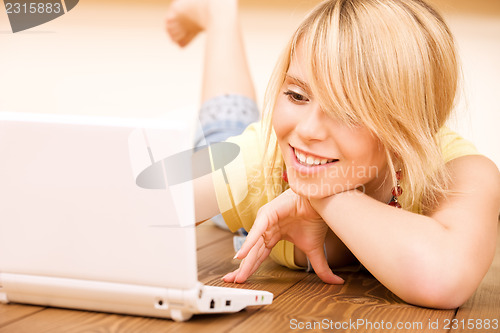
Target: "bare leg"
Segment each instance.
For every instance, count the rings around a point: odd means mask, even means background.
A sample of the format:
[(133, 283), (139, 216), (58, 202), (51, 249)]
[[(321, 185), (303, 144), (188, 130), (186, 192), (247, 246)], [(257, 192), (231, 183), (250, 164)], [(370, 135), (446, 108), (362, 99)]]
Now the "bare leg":
[(182, 47), (187, 45), (200, 31), (206, 31), (206, 38), (202, 92), (202, 103), (214, 97), (226, 94), (239, 94), (255, 100), (255, 92), (246, 57), (238, 16), (238, 0), (175, 0), (171, 5), (168, 12), (166, 21), (167, 25), (167, 31), (173, 40)]
[[(248, 66), (238, 19), (238, 0), (174, 0), (168, 11), (166, 21), (166, 29), (173, 41), (182, 47), (186, 46), (201, 32), (206, 31), (204, 63), (201, 100), (202, 104), (199, 115), (201, 130), (195, 137), (195, 145), (200, 146), (224, 140), (231, 136), (240, 134), (249, 123), (256, 121), (260, 117), (255, 101), (255, 91)], [(197, 215), (199, 211), (203, 219), (216, 215), (210, 209), (217, 206), (215, 196), (211, 179), (209, 179), (210, 186), (198, 186), (198, 188), (212, 188), (207, 193), (197, 190), (195, 200)], [(228, 229), (221, 215), (212, 218), (216, 225)], [(199, 207), (205, 207), (203, 211)]]

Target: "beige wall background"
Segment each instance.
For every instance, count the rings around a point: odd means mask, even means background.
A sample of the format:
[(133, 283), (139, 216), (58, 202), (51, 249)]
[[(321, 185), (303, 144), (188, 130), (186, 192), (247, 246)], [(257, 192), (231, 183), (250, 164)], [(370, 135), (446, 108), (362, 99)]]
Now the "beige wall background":
[[(82, 0), (72, 11), (57, 19), (24, 32), (12, 34), (5, 10), (0, 10), (0, 111), (96, 115), (130, 117), (153, 117), (169, 113), (182, 117), (194, 117), (199, 103), (204, 37), (200, 36), (184, 50), (171, 43), (164, 32), (164, 18), (168, 2), (156, 0), (138, 1), (112, 1)], [(475, 143), (480, 150), (500, 165), (500, 22), (500, 0), (433, 0), (433, 4), (443, 13), (456, 37), (464, 71), (463, 95), (456, 109), (456, 115), (450, 122), (450, 126)], [(280, 52), (290, 35), (304, 15), (318, 1), (306, 0), (241, 0), (241, 18), (251, 70), (257, 88), (258, 98), (261, 103), (270, 73)]]

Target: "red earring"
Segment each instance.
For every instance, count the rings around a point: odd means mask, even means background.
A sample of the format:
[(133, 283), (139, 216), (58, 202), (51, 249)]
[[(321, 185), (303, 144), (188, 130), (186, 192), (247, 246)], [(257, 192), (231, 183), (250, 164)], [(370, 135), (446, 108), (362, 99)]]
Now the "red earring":
[(285, 170), (284, 169), (282, 176), (283, 181), (287, 183), (288, 183), (287, 171)]
[(396, 173), (396, 178), (397, 182), (395, 187), (392, 189), (392, 193), (393, 197), (389, 204), (391, 206), (398, 208), (402, 208), (398, 201), (398, 197), (403, 193), (403, 191), (400, 185), (401, 174), (401, 170), (398, 170)]

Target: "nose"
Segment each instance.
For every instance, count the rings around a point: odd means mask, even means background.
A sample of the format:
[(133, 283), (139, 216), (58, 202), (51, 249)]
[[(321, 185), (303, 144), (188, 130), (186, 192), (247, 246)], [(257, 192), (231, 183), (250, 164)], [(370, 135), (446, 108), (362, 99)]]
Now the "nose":
[(320, 106), (315, 103), (310, 103), (310, 109), (306, 112), (304, 117), (300, 120), (295, 128), (298, 136), (305, 141), (321, 141), (327, 139), (328, 134), (328, 130), (327, 126), (328, 122), (326, 118), (328, 117), (322, 110)]

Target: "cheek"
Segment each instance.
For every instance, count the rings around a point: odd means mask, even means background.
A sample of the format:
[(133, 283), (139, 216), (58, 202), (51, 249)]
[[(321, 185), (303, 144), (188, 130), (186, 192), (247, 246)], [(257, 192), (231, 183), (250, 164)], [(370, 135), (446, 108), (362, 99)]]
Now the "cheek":
[(383, 158), (385, 156), (383, 148), (379, 140), (370, 134), (367, 129), (358, 128), (356, 129), (349, 129), (345, 131), (342, 139), (338, 141), (343, 155), (347, 160), (351, 160), (355, 164), (378, 164)]
[(363, 164), (367, 166), (374, 166), (378, 168), (382, 167), (386, 161), (386, 157), (385, 152), (382, 146), (378, 140), (372, 138), (366, 141), (362, 152), (364, 155)]
[(294, 127), (294, 122), (290, 112), (283, 101), (282, 98), (278, 98), (273, 111), (272, 120), (272, 124), (278, 140), (280, 144), (283, 139)]
[(358, 137), (357, 140), (353, 140), (347, 145), (342, 147), (349, 150), (346, 161), (349, 162), (349, 168), (352, 168), (348, 174), (350, 175), (349, 179), (353, 182), (360, 184), (368, 182), (378, 177), (381, 173), (386, 163), (386, 155), (382, 145), (379, 140), (369, 135), (366, 136)]

